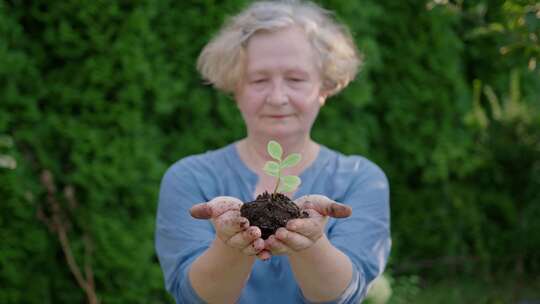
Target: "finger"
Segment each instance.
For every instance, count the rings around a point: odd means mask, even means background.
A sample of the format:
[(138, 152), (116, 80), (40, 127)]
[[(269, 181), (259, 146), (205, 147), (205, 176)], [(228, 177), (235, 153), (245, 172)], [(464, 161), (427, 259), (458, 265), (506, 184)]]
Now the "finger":
[(272, 255), (268, 250), (262, 250), (257, 254), (257, 258), (259, 258), (261, 260), (266, 261), (270, 259)]
[(351, 206), (335, 202), (330, 205), (330, 209), (328, 213), (329, 217), (340, 218), (344, 218), (348, 217), (352, 215), (352, 208)]
[(215, 198), (207, 203), (202, 203), (196, 204), (190, 208), (190, 213), (192, 217), (199, 219), (209, 219), (213, 217), (217, 217), (229, 210), (240, 210), (241, 206), (243, 203), (239, 200), (237, 198), (224, 196), (220, 196)]
[(323, 195), (316, 194), (312, 194), (310, 195), (305, 195), (298, 198), (294, 201), (301, 209), (306, 209), (305, 204), (308, 202), (318, 202), (316, 203), (323, 202), (334, 202), (327, 197)]
[(248, 246), (254, 241), (260, 238), (261, 234), (261, 232), (259, 228), (254, 226), (252, 226), (247, 229), (243, 231), (239, 232), (235, 234), (227, 241), (227, 245), (232, 246), (230, 247), (238, 248), (242, 249)]
[(284, 228), (279, 228), (276, 232), (275, 236), (277, 240), (281, 243), (286, 247), (291, 249), (295, 251), (299, 251), (307, 248), (311, 246), (314, 242), (314, 241), (302, 235), (295, 232), (289, 231)]
[[(312, 240), (321, 236), (323, 229), (320, 222), (314, 217), (316, 216), (310, 214), (310, 218), (306, 219), (296, 219), (288, 221), (286, 227), (287, 230), (300, 234)], [(311, 209), (308, 209), (308, 213), (318, 214), (317, 212)], [(322, 215), (316, 215), (320, 218)]]
[(352, 209), (350, 206), (335, 202), (322, 201), (307, 201), (302, 205), (306, 209), (314, 209), (319, 213), (324, 216), (328, 216), (336, 218), (344, 218), (349, 217), (352, 213)]
[(261, 238), (259, 238), (257, 239), (247, 246), (242, 250), (243, 253), (250, 256), (259, 254), (264, 248), (265, 246), (264, 240)]
[(268, 237), (268, 238), (265, 242), (265, 249), (269, 251), (272, 255), (281, 255), (286, 253), (290, 251), (290, 250), (284, 243), (277, 239), (275, 235), (272, 235)]
[(240, 210), (241, 207), (243, 203), (238, 199), (233, 197), (221, 196), (222, 197), (217, 197), (212, 200), (208, 203), (212, 210), (212, 217), (216, 218), (217, 217), (230, 210)]
[(190, 212), (191, 216), (197, 219), (210, 219), (212, 216), (212, 208), (206, 203), (200, 203), (191, 207)]
[(314, 209), (304, 209), (303, 211), (307, 213), (308, 215), (307, 219), (315, 219), (319, 220), (326, 217), (327, 216), (323, 215)]
[(246, 217), (241, 217), (240, 211), (235, 210), (231, 210), (226, 212), (217, 218), (215, 220), (215, 224), (216, 228), (221, 234), (225, 234), (231, 236), (241, 231), (246, 230), (249, 226), (249, 221)]

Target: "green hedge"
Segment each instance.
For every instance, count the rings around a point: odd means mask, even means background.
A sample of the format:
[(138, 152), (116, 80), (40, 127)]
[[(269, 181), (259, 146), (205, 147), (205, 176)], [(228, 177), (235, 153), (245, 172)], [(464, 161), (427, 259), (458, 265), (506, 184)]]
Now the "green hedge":
[[(9, 168), (0, 160), (0, 240), (0, 297), (2, 303), (69, 303), (85, 301), (85, 296), (67, 265), (60, 242), (42, 219), (52, 217), (51, 199), (61, 205), (71, 248), (77, 264), (85, 265), (85, 235), (92, 243), (91, 260), (97, 294), (103, 303), (158, 303), (171, 302), (164, 290), (162, 276), (153, 249), (153, 230), (159, 181), (167, 166), (183, 156), (216, 148), (242, 137), (245, 131), (239, 113), (230, 98), (203, 84), (193, 65), (200, 50), (226, 17), (238, 11), (248, 1), (140, 1), (0, 1), (0, 158), (16, 160), (17, 168)], [(489, 22), (511, 22), (512, 10), (498, 1), (469, 1), (462, 5), (426, 5), (425, 1), (360, 1), (332, 0), (321, 2), (349, 26), (367, 60), (361, 73), (347, 90), (326, 103), (314, 128), (313, 137), (327, 146), (349, 153), (363, 154), (377, 162), (387, 172), (392, 188), (392, 230), (394, 242), (390, 270), (414, 273), (424, 271), (431, 276), (448, 275), (448, 271), (491, 274), (519, 269), (527, 274), (540, 272), (539, 240), (540, 193), (540, 116), (538, 106), (540, 87), (539, 69), (527, 69), (528, 59), (537, 56), (534, 46), (501, 55), (499, 48), (524, 32), (521, 27), (503, 32), (484, 30)], [(57, 192), (50, 194), (40, 178), (44, 171), (51, 171)], [(527, 31), (539, 32), (538, 20), (528, 18)], [(62, 192), (74, 190), (74, 200)]]

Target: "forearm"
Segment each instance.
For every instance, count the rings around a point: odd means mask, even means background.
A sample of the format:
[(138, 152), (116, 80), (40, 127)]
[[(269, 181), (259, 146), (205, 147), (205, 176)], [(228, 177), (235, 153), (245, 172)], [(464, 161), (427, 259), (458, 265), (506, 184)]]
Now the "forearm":
[(189, 277), (192, 287), (201, 298), (209, 303), (234, 303), (238, 298), (248, 278), (256, 257), (247, 256), (243, 254), (238, 250), (227, 246), (217, 237), (208, 250), (195, 260), (192, 265), (189, 272)]
[(311, 301), (317, 302), (334, 300), (340, 296), (351, 282), (353, 270), (351, 261), (346, 255), (331, 244), (324, 234), (313, 246), (305, 250), (295, 253), (289, 255), (289, 260), (297, 282), (305, 297)]

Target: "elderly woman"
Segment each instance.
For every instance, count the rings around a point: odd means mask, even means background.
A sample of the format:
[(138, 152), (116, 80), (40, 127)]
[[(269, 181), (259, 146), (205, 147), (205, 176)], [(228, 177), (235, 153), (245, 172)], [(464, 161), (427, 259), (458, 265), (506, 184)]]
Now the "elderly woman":
[[(296, 1), (257, 1), (232, 19), (202, 51), (198, 63), (200, 74), (217, 88), (233, 95), (247, 127), (247, 137), (223, 148), (180, 160), (167, 171), (162, 181), (156, 227), (156, 247), (168, 290), (179, 303), (308, 303), (312, 302), (357, 303), (364, 297), (371, 282), (383, 272), (390, 249), (389, 214), (389, 188), (385, 175), (375, 164), (360, 156), (345, 156), (313, 141), (310, 136), (312, 126), (327, 98), (343, 89), (355, 76), (360, 61), (349, 33), (331, 17), (330, 13), (312, 3)], [(239, 212), (242, 203), (252, 201), (257, 194), (274, 187), (275, 179), (265, 174), (262, 169), (268, 158), (266, 149), (269, 139), (281, 143), (285, 155), (296, 152), (303, 156), (300, 165), (286, 169), (285, 174), (301, 176), (302, 184), (295, 193), (287, 193), (310, 217), (291, 220), (266, 240), (262, 240), (260, 227), (252, 226)]]

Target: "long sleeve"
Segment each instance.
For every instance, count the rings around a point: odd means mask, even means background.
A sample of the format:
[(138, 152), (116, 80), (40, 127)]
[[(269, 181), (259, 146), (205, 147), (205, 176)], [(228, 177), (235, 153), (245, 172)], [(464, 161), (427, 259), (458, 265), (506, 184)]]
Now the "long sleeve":
[[(203, 303), (190, 284), (188, 273), (192, 262), (207, 249), (215, 238), (215, 232), (210, 221), (196, 220), (190, 216), (189, 210), (194, 204), (208, 201), (217, 196), (234, 196), (246, 202), (250, 200), (257, 182), (257, 176), (244, 165), (237, 154), (233, 144), (219, 150), (185, 158), (173, 165), (164, 175), (160, 189), (155, 238), (156, 251), (164, 274), (166, 287), (178, 303)], [(389, 198), (389, 187), (384, 173), (374, 164), (361, 156), (345, 156), (323, 147), (316, 163), (302, 174), (302, 185), (295, 195), (322, 194), (336, 201), (350, 205), (353, 209), (352, 217), (342, 219), (330, 219), (325, 231), (331, 243), (349, 257), (353, 265), (353, 279), (341, 296), (331, 303), (358, 303), (365, 295), (369, 285), (384, 269), (390, 249)], [(302, 295), (286, 257), (276, 256), (268, 262), (257, 261), (237, 303), (309, 303)]]
[[(328, 236), (332, 244), (348, 256), (353, 264), (353, 280), (342, 297), (337, 303), (357, 303), (365, 297), (370, 283), (383, 272), (389, 255), (391, 244), (390, 229), (389, 185), (385, 174), (374, 164), (362, 157), (349, 157), (347, 166), (341, 166), (348, 174), (337, 174), (335, 183), (341, 183), (348, 186), (343, 195), (338, 201), (351, 206), (353, 210), (352, 216), (345, 219), (333, 220), (328, 229)], [(348, 183), (345, 179), (349, 179)]]
[(189, 213), (190, 207), (196, 203), (207, 201), (194, 175), (188, 161), (184, 160), (172, 166), (163, 177), (160, 189), (155, 236), (155, 245), (160, 264), (163, 271), (167, 290), (172, 294), (177, 303), (204, 303), (192, 289), (188, 276), (189, 267), (193, 261), (209, 247), (214, 237), (213, 227), (208, 221), (194, 220)]
[[(366, 158), (359, 156), (345, 156), (325, 149), (321, 150), (326, 155), (325, 160), (302, 175), (303, 188), (298, 196), (309, 194), (322, 194), (335, 201), (351, 206), (353, 211), (350, 217), (342, 219), (330, 219), (326, 228), (326, 234), (331, 243), (349, 257), (353, 265), (353, 273), (351, 282), (340, 297), (327, 303), (359, 303), (365, 296), (372, 281), (383, 272), (389, 255), (391, 245), (390, 228), (389, 184), (384, 172), (377, 166)], [(303, 303), (310, 303), (306, 299), (302, 297)]]

